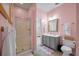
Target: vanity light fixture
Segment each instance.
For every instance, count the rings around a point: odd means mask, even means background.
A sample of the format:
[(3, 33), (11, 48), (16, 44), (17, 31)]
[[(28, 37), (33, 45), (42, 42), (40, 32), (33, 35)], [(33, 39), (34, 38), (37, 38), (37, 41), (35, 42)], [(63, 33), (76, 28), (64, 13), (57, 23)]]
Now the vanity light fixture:
[(48, 20), (52, 20), (57, 19), (57, 17), (56, 15), (48, 18), (50, 19)]

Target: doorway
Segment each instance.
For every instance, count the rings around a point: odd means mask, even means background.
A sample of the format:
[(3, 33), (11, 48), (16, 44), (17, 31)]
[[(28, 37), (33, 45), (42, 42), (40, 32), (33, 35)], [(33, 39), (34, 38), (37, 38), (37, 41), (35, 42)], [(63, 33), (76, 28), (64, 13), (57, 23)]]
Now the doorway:
[(37, 44), (37, 50), (40, 44), (41, 46), (42, 39), (41, 41), (42, 37), (42, 22), (40, 17), (37, 17), (36, 24), (36, 44), (37, 42), (36, 46)]

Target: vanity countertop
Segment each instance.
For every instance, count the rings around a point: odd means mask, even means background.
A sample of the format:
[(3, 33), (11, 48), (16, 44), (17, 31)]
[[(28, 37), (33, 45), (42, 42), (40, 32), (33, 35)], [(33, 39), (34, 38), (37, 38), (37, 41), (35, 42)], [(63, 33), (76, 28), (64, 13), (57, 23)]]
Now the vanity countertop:
[(60, 37), (60, 35), (55, 35), (47, 34), (43, 34), (43, 35), (55, 37)]

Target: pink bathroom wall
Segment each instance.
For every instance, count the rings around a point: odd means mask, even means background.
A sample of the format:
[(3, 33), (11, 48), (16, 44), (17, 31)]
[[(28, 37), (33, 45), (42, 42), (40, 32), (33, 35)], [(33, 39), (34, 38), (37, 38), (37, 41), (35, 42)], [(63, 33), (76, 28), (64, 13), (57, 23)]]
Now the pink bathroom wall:
[(2, 37), (2, 33), (0, 31), (0, 56), (1, 54), (1, 47)]
[(38, 20), (40, 18), (42, 22), (42, 31), (43, 35), (45, 33), (47, 33), (47, 13), (41, 10), (37, 7), (37, 14)]
[(77, 34), (76, 45), (76, 55), (79, 56), (79, 4), (76, 4), (76, 11), (77, 15), (76, 13), (77, 25), (76, 24), (77, 27)]
[(31, 20), (32, 30), (32, 46), (33, 50), (32, 48), (34, 54), (36, 46), (36, 28), (35, 30), (36, 26), (36, 4), (34, 4), (30, 7), (29, 12), (29, 14), (28, 18), (29, 16)]
[(70, 4), (66, 3), (68, 4), (62, 4), (62, 5), (58, 7), (53, 10), (52, 9), (49, 13), (48, 11), (48, 18), (51, 17), (52, 17), (56, 16), (58, 20), (58, 32), (53, 32), (50, 34), (60, 34), (62, 37), (64, 34), (64, 30), (63, 32), (64, 28), (63, 30), (63, 24), (68, 23), (70, 24), (71, 30), (71, 35), (75, 37), (76, 33), (76, 4), (72, 3)]
[[(77, 25), (77, 21), (76, 21), (76, 4), (75, 3), (66, 3), (66, 4), (65, 3), (60, 6), (54, 9), (54, 10), (51, 10), (50, 12), (48, 12), (48, 19), (49, 17), (54, 17), (54, 16), (57, 17), (58, 20), (58, 32), (51, 32), (51, 34), (60, 34), (63, 37), (64, 36), (64, 28), (63, 28), (63, 24), (67, 23), (70, 24), (70, 28), (71, 28), (71, 35), (75, 40), (79, 39), (77, 38), (77, 28), (76, 25)], [(77, 50), (76, 53), (78, 53), (79, 56), (79, 51), (78, 50), (79, 50), (79, 48), (77, 47), (78, 48)], [(78, 52), (77, 51), (78, 51)]]

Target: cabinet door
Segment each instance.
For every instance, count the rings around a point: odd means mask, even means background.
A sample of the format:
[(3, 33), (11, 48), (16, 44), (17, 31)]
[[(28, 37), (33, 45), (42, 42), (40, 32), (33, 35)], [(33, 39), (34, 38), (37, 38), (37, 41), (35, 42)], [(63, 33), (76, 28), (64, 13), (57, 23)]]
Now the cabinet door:
[(57, 50), (58, 40), (55, 36), (54, 41), (54, 49)]
[(46, 44), (45, 41), (45, 37), (46, 36), (42, 35), (42, 44), (46, 45), (44, 44)]
[(45, 45), (49, 47), (49, 36), (46, 36), (45, 38), (46, 42), (45, 40)]
[(55, 49), (55, 41), (54, 43), (55, 38), (53, 37), (49, 37), (49, 43), (50, 41), (49, 46), (50, 48)]
[(50, 48), (55, 49), (53, 50), (57, 50), (57, 47), (59, 43), (59, 37), (50, 37), (50, 42), (49, 40), (50, 44)]
[(55, 45), (56, 51), (60, 40), (60, 39), (61, 38), (57, 37), (55, 39)]

